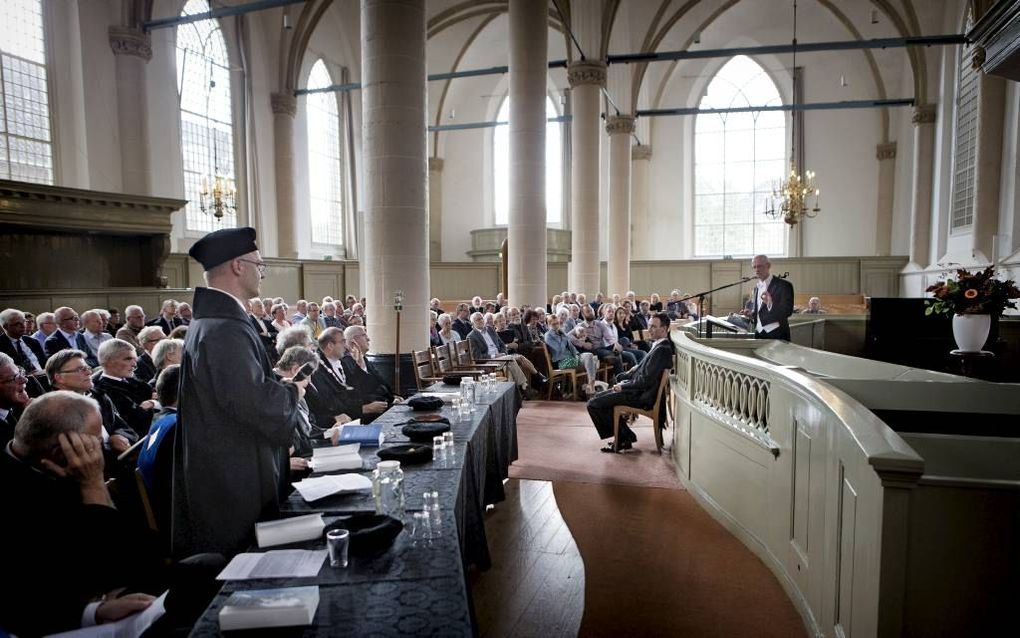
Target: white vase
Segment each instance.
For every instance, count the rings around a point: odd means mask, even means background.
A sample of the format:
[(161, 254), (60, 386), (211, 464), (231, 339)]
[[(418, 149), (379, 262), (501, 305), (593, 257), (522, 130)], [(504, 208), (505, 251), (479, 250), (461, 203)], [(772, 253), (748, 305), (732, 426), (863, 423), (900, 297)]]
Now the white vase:
[(953, 335), (959, 350), (963, 352), (978, 352), (982, 350), (990, 332), (991, 318), (989, 314), (956, 314), (953, 318)]

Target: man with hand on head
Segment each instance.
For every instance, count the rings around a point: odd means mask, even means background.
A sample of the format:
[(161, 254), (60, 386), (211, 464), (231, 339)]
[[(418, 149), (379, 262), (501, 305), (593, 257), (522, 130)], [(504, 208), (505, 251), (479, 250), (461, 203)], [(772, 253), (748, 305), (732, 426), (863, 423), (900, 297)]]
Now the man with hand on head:
[(255, 244), (256, 231), (251, 227), (213, 231), (195, 243), (188, 253), (204, 267), (207, 286), (195, 288), (193, 314), (183, 356), (174, 455), (172, 531), (172, 553), (178, 557), (205, 551), (232, 555), (247, 548), (254, 539), (255, 522), (279, 517), (279, 497), (289, 473), (288, 449), (299, 420), (298, 404), (309, 381), (281, 382), (273, 372), (273, 366), (250, 320), (243, 301), (260, 295), (260, 284), (266, 267)]

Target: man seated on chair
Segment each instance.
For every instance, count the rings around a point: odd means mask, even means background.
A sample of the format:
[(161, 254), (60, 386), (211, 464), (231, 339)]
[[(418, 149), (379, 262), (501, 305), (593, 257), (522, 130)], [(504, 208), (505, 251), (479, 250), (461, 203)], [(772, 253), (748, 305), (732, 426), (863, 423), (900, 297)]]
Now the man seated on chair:
[[(342, 332), (346, 343), (346, 351), (340, 360), (346, 374), (347, 383), (352, 386), (364, 405), (378, 401), (384, 404), (387, 408), (404, 400), (396, 394), (382, 374), (369, 360), (367, 356), (370, 351), (370, 339), (364, 326), (352, 325)], [(379, 415), (370, 415), (363, 410), (362, 421), (368, 423)]]
[(470, 318), (473, 328), (467, 338), (471, 349), (472, 359), (476, 361), (494, 360), (506, 362), (506, 371), (509, 377), (522, 392), (527, 392), (529, 385), (525, 370), (531, 375), (538, 375), (537, 369), (527, 358), (519, 354), (508, 354), (505, 345), (493, 328), (485, 326), (483, 314), (476, 311)]
[[(670, 326), (669, 316), (664, 313), (655, 313), (649, 324), (649, 337), (652, 342), (652, 346), (647, 356), (637, 365), (617, 377), (617, 382), (609, 391), (590, 400), (586, 406), (601, 439), (613, 438), (614, 432), (612, 418), (614, 406), (621, 405), (644, 409), (653, 407), (657, 399), (657, 394), (663, 371), (673, 368), (674, 348), (668, 337)], [(635, 434), (625, 422), (620, 423), (618, 450), (612, 443), (602, 449), (603, 452), (613, 453), (631, 449), (637, 438)], [(653, 426), (660, 427), (661, 423)]]

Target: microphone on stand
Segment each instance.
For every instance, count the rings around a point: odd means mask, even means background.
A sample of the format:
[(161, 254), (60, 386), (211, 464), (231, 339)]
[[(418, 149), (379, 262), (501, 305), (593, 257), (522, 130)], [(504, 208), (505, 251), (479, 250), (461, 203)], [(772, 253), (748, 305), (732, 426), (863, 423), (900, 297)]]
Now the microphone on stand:
[(774, 275), (778, 278), (782, 279), (786, 279), (788, 278), (790, 273), (787, 271), (780, 275)]

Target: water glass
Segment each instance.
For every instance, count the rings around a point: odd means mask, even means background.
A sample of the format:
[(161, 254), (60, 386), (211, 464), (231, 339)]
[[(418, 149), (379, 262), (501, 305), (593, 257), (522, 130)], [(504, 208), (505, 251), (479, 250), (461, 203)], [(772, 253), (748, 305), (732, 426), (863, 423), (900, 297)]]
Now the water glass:
[(346, 568), (348, 565), (348, 554), (350, 534), (349, 530), (345, 529), (334, 529), (328, 531), (326, 535), (330, 566), (334, 568)]
[(442, 436), (435, 436), (433, 439), (433, 461), (441, 463), (446, 461), (446, 449), (444, 440)]
[(459, 417), (461, 412), (461, 407), (462, 401), (459, 395), (453, 397), (452, 402), (452, 407), (456, 415)]
[(410, 532), (411, 536), (412, 546), (417, 547), (428, 541), (431, 532), (426, 528), (430, 527), (429, 522), (429, 512), (425, 511), (421, 512), (414, 512), (412, 516), (412, 526)]
[(429, 514), (429, 519), (430, 525), (428, 531), (430, 540), (441, 537), (442, 533), (442, 522), (441, 511), (439, 501), (439, 491), (432, 490), (423, 492), (423, 511)]
[(445, 445), (448, 451), (453, 446), (454, 442), (454, 436), (452, 431), (448, 430), (448, 431), (444, 432), (442, 436)]

